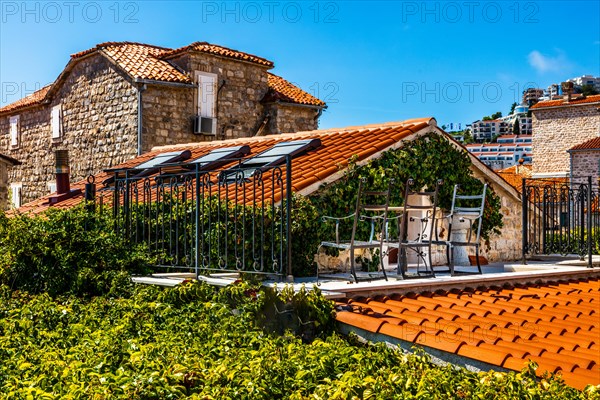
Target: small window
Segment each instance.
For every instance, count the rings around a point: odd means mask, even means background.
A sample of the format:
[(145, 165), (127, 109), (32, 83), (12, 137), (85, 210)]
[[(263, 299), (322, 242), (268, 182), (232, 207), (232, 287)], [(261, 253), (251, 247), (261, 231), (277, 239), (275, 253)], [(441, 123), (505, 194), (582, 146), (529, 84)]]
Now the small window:
[(10, 117), (10, 134), (11, 146), (16, 148), (19, 144), (19, 120), (20, 120), (19, 116), (12, 116), (14, 117)]
[(198, 86), (198, 116), (210, 118), (215, 118), (216, 103), (217, 97), (217, 74), (196, 71), (196, 78)]
[(12, 183), (11, 186), (11, 205), (13, 208), (17, 208), (21, 207), (22, 195), (22, 184), (20, 183)]
[(57, 189), (56, 182), (48, 182), (47, 186), (50, 194), (55, 193)]
[(51, 113), (52, 139), (60, 139), (62, 135), (63, 131), (62, 122), (62, 108), (60, 104), (53, 107)]

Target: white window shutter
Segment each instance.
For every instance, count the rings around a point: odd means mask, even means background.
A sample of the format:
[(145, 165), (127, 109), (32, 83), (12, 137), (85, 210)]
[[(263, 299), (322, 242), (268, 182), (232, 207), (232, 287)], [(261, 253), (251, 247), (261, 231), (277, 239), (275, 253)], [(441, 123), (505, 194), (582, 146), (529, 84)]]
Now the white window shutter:
[(19, 208), (21, 205), (21, 196), (22, 184), (18, 183), (19, 184), (11, 184), (11, 198), (12, 206), (15, 208)]
[(197, 73), (198, 89), (198, 116), (213, 118), (215, 117), (216, 95), (216, 85), (217, 77), (213, 74), (207, 74)]
[(19, 143), (19, 116), (14, 116), (10, 118), (10, 131), (11, 145), (16, 147)]
[(62, 114), (61, 105), (57, 105), (52, 108), (51, 118), (52, 134), (52, 138), (55, 139), (60, 138), (62, 133)]

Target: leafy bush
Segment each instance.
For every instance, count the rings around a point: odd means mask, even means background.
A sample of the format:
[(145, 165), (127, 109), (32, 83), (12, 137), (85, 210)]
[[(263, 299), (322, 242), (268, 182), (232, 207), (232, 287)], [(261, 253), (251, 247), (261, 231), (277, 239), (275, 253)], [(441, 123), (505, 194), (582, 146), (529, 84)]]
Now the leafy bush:
[[(54, 300), (45, 294), (30, 295), (0, 287), (0, 391), (3, 399), (43, 398), (128, 399), (355, 399), (432, 398), (557, 399), (600, 398), (594, 387), (583, 393), (567, 387), (554, 376), (538, 381), (529, 368), (520, 373), (475, 373), (451, 366), (442, 367), (434, 366), (426, 356), (407, 355), (382, 345), (364, 345), (353, 339), (317, 330), (314, 341), (307, 341), (288, 333), (272, 332), (264, 323), (270, 316), (268, 306), (275, 293), (243, 283), (220, 290), (197, 282), (170, 289), (138, 286), (130, 298), (97, 297), (90, 300), (72, 297)], [(281, 313), (289, 303), (305, 324), (309, 319), (331, 321), (332, 304), (312, 292), (294, 295), (288, 289), (275, 300)]]
[(83, 206), (70, 210), (51, 209), (41, 216), (18, 215), (8, 218), (4, 215), (0, 215), (0, 282), (13, 288), (25, 290), (35, 293), (46, 292), (52, 296), (64, 294), (91, 295), (107, 294), (118, 295), (130, 284), (130, 275), (148, 273), (147, 267), (151, 261), (144, 246), (130, 244), (113, 230), (114, 221), (108, 213), (89, 213)]

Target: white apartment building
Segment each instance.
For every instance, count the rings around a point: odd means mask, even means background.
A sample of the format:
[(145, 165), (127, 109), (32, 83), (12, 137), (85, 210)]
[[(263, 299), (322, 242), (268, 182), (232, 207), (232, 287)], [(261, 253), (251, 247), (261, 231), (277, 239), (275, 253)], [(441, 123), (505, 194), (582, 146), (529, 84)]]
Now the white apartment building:
[(584, 76), (568, 79), (567, 82), (573, 82), (576, 87), (580, 87), (584, 85), (589, 85), (593, 86), (596, 90), (600, 91), (600, 77), (595, 77), (592, 75), (582, 75)]
[(466, 149), (487, 165), (495, 170), (507, 168), (517, 164), (522, 159), (524, 164), (531, 164), (532, 160), (532, 147), (530, 135), (504, 135), (497, 138), (497, 143), (482, 143), (466, 145)]
[(507, 133), (514, 134), (514, 126), (516, 121), (518, 120), (519, 128), (518, 135), (532, 135), (532, 117), (528, 115), (529, 108), (527, 104), (522, 104), (517, 106), (513, 112), (513, 113), (507, 116), (500, 118), (500, 120), (504, 121), (509, 127)]
[(471, 124), (471, 133), (475, 141), (480, 142), (490, 140), (494, 137), (499, 135), (503, 135), (511, 133), (511, 127), (504, 121), (500, 119), (494, 120), (480, 120), (476, 121)]

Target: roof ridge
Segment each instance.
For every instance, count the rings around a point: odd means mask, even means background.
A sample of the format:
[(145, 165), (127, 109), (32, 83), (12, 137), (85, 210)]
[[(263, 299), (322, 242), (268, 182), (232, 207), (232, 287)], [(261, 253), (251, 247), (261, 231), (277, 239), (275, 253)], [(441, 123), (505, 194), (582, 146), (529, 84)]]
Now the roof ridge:
[(93, 47), (82, 51), (71, 54), (71, 58), (79, 58), (105, 48), (114, 46), (135, 45), (144, 47), (148, 47), (168, 51), (173, 49), (156, 45), (130, 41), (107, 41), (109, 42), (104, 42), (97, 44)]
[(586, 104), (591, 103), (600, 102), (600, 94), (592, 95), (574, 94), (578, 97), (572, 97), (569, 102), (565, 102), (563, 98), (556, 99), (552, 100), (547, 100), (541, 101), (533, 105), (530, 109), (540, 109), (554, 107), (560, 107), (572, 105)]
[(156, 146), (150, 150), (154, 151), (181, 148), (182, 147), (199, 147), (219, 145), (220, 146), (230, 144), (253, 142), (257, 142), (269, 140), (276, 140), (280, 138), (287, 138), (292, 139), (304, 137), (311, 135), (328, 135), (341, 134), (359, 130), (374, 130), (383, 128), (398, 127), (403, 127), (420, 123), (427, 122), (429, 125), (431, 121), (436, 119), (432, 117), (410, 119), (403, 121), (395, 121), (384, 123), (361, 125), (363, 126), (351, 126), (339, 128), (333, 128), (294, 132), (290, 133), (283, 133), (274, 135), (258, 136), (220, 140), (208, 142), (194, 142), (183, 144)]
[[(203, 51), (196, 47), (210, 47), (217, 48), (222, 51), (235, 53), (239, 56), (237, 57), (230, 56), (230, 58), (235, 58), (271, 67), (275, 66), (273, 62), (263, 57), (255, 55), (254, 54), (224, 46), (219, 44), (215, 44), (204, 41), (197, 41), (175, 49), (171, 49), (160, 55), (161, 60), (190, 50)], [(204, 51), (211, 54), (223, 55), (213, 51)], [(245, 59), (245, 55), (250, 60)]]

